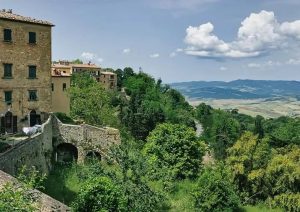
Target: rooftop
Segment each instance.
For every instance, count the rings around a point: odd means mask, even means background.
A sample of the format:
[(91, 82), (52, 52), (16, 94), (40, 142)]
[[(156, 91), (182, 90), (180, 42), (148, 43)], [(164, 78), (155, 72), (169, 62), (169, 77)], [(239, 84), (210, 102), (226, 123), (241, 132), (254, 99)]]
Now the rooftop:
[(116, 73), (110, 72), (101, 72), (101, 74), (106, 75), (118, 75)]
[(27, 17), (19, 15), (13, 13), (12, 10), (8, 10), (2, 9), (4, 10), (0, 10), (0, 19), (4, 19), (13, 21), (24, 22), (30, 23), (37, 24), (41, 25), (54, 26), (53, 24), (47, 21), (40, 20), (29, 17)]

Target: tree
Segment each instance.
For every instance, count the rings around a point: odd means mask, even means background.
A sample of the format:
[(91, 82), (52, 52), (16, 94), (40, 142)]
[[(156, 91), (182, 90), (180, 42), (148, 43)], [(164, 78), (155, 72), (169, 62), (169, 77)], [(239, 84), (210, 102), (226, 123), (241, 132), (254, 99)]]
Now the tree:
[(120, 211), (127, 211), (126, 208), (127, 203), (124, 195), (120, 187), (114, 183), (110, 178), (101, 176), (102, 177), (96, 177), (87, 181), (81, 189), (75, 202), (72, 208), (76, 211), (85, 212), (90, 212), (107, 211), (111, 212)]
[(258, 135), (254, 135), (250, 132), (245, 132), (241, 137), (232, 147), (228, 149), (228, 157), (226, 161), (231, 170), (233, 175), (233, 179), (235, 183), (238, 187), (240, 194), (244, 199), (245, 203), (255, 203), (257, 200), (266, 198), (268, 194), (268, 189), (264, 179), (265, 171), (269, 160), (271, 156), (271, 151), (269, 146), (269, 142), (268, 138), (258, 139)]
[(80, 119), (90, 124), (95, 125), (101, 126), (102, 125), (117, 126), (118, 124), (116, 113), (116, 111), (111, 105), (111, 101), (110, 96), (107, 91), (88, 74), (86, 73), (81, 73), (79, 74), (73, 74), (72, 79), (72, 83), (71, 87), (69, 91), (71, 100), (71, 114), (72, 118), (76, 119)]
[(213, 114), (212, 128), (208, 129), (212, 131), (209, 134), (210, 140), (210, 144), (213, 150), (215, 158), (221, 160), (225, 159), (227, 156), (227, 149), (233, 145), (239, 137), (241, 132), (240, 129), (240, 125), (238, 121), (233, 118), (227, 113), (220, 111), (218, 111)]
[[(169, 175), (174, 179), (178, 179), (191, 178), (195, 177), (198, 173), (201, 167), (202, 158), (205, 152), (205, 146), (203, 142), (199, 141), (195, 134), (194, 130), (184, 125), (164, 123), (159, 125), (152, 131), (147, 139), (147, 142), (143, 150), (145, 156), (146, 156), (149, 163), (151, 167), (151, 172), (156, 174)], [(167, 169), (169, 173), (163, 173)]]
[(239, 207), (240, 201), (238, 196), (235, 191), (234, 186), (230, 180), (230, 175), (227, 169), (222, 165), (218, 165), (215, 167), (206, 167), (203, 172), (200, 176), (197, 182), (197, 186), (194, 190), (192, 194), (196, 211), (205, 211), (203, 212), (217, 211), (221, 212), (226, 211), (236, 211)]
[(262, 123), (264, 119), (263, 117), (258, 115), (257, 117), (256, 115), (255, 121), (255, 125), (254, 134), (257, 134), (258, 136), (258, 138), (263, 138), (264, 136), (264, 134), (263, 123)]

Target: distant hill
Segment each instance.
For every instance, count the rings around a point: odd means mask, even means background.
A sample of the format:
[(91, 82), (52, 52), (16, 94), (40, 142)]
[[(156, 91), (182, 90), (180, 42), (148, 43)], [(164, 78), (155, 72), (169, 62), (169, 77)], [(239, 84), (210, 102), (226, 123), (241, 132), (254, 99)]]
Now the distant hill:
[(189, 82), (173, 83), (169, 85), (178, 90), (189, 99), (195, 99), (193, 100), (202, 99), (256, 99), (260, 98), (267, 99), (279, 99), (283, 98), (292, 97), (296, 98), (300, 100), (300, 81), (278, 81), (256, 80), (236, 80), (231, 82), (215, 81), (208, 82), (206, 81), (195, 81)]

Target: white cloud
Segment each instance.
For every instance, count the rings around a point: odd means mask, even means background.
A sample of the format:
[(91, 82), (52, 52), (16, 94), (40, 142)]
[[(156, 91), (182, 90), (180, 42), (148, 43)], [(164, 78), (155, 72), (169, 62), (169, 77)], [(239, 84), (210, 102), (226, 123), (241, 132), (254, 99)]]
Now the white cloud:
[(123, 54), (129, 54), (131, 51), (131, 49), (127, 48), (125, 49), (123, 49)]
[(208, 22), (197, 27), (189, 26), (186, 30), (186, 36), (184, 40), (188, 46), (185, 50), (185, 54), (202, 57), (221, 58), (235, 58), (254, 57), (262, 55), (276, 49), (278, 49), (292, 40), (296, 40), (300, 41), (300, 20), (292, 22), (286, 22), (279, 24), (273, 12), (263, 11), (259, 13), (253, 13), (242, 21), (235, 40), (231, 42), (225, 42), (213, 33), (214, 27), (212, 23)]
[(157, 58), (161, 56), (157, 53), (155, 53), (148, 56), (151, 58)]
[(225, 71), (229, 69), (228, 68), (223, 66), (221, 67), (220, 68), (221, 71)]
[(81, 54), (81, 58), (83, 58), (83, 59), (88, 61), (101, 63), (105, 60), (104, 59), (100, 57), (99, 58), (97, 54), (89, 52), (84, 52)]
[(289, 59), (286, 63), (286, 64), (291, 65), (300, 65), (300, 59)]
[(82, 58), (88, 60), (93, 60), (97, 58), (97, 55), (93, 53), (89, 52), (83, 52), (81, 55)]
[(169, 57), (172, 57), (170, 58), (177, 56), (176, 52), (171, 52), (173, 53), (170, 53)]
[(268, 67), (281, 66), (282, 64), (282, 62), (277, 61), (275, 62), (271, 60), (261, 63), (249, 63), (247, 66), (250, 68), (264, 68)]

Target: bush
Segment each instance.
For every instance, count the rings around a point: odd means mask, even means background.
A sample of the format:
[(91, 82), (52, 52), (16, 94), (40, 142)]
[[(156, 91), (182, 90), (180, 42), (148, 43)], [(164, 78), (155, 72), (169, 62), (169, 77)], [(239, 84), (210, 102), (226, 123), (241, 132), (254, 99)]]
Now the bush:
[(219, 212), (228, 211), (234, 211), (238, 210), (240, 202), (239, 198), (235, 192), (234, 186), (230, 181), (230, 177), (227, 169), (223, 166), (218, 166), (214, 168), (206, 168), (198, 180), (197, 188), (193, 192), (192, 194), (194, 198), (194, 204), (197, 211), (209, 211), (207, 212), (216, 211), (221, 211)]

